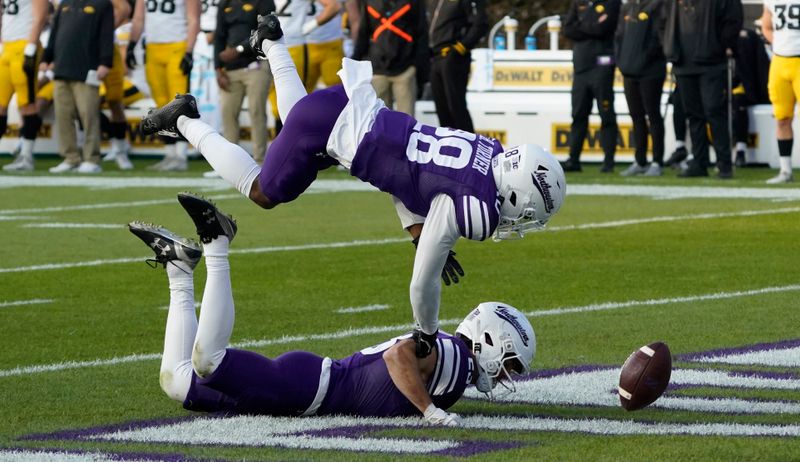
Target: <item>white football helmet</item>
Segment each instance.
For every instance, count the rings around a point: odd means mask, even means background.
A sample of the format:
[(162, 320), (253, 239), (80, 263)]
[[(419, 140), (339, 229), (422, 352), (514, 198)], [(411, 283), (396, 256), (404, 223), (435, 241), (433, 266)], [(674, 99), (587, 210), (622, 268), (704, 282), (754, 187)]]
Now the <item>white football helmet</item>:
[(560, 209), (566, 194), (566, 180), (562, 167), (556, 158), (542, 147), (532, 144), (524, 144), (499, 154), (493, 158), (492, 165), (493, 175), (501, 201), (499, 221), (494, 238), (496, 240), (518, 238), (531, 231), (542, 229), (550, 218)]
[(536, 350), (536, 340), (534, 331), (528, 319), (514, 307), (498, 302), (484, 302), (477, 306), (457, 327), (456, 333), (470, 340), (472, 344), (472, 350), (478, 364), (476, 389), (489, 395), (501, 378), (505, 386), (511, 391), (515, 390), (512, 374), (522, 375), (528, 373)]

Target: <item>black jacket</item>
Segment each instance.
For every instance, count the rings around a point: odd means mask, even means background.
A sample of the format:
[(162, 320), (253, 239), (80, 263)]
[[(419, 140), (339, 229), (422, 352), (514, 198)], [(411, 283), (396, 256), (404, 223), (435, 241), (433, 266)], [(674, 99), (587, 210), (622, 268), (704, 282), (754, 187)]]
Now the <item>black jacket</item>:
[(663, 45), (664, 53), (668, 60), (674, 64), (676, 73), (689, 72), (709, 66), (723, 65), (726, 61), (726, 49), (735, 50), (738, 34), (743, 24), (743, 13), (741, 0), (668, 0), (668, 12)]
[(665, 20), (665, 0), (631, 0), (622, 6), (615, 41), (615, 51), (616, 63), (622, 74), (627, 77), (642, 78), (660, 77), (666, 75), (666, 59), (663, 52), (662, 39)]
[[(257, 28), (257, 15), (264, 15), (276, 10), (273, 0), (221, 0), (218, 6), (217, 19), (217, 25), (214, 37), (214, 61), (216, 70), (223, 67), (227, 70), (240, 69), (246, 67), (257, 58), (248, 43), (250, 32)], [(226, 47), (234, 48), (238, 45), (244, 45), (245, 51), (234, 60), (228, 63), (224, 63), (219, 59), (219, 55)]]
[[(425, 11), (420, 0), (361, 0), (359, 5), (361, 12), (361, 20), (352, 58), (356, 60), (367, 60), (372, 62), (374, 74), (392, 76), (400, 74), (412, 66), (418, 66), (428, 61), (429, 55)], [(395, 15), (395, 20), (388, 20)]]
[(56, 9), (47, 47), (44, 53), (43, 62), (54, 63), (55, 79), (75, 81), (85, 81), (89, 70), (96, 70), (101, 64), (111, 69), (113, 62), (114, 32), (113, 6), (109, 0), (63, 0)]
[(765, 49), (764, 44), (760, 36), (750, 29), (742, 29), (739, 35), (735, 56), (735, 73), (733, 83), (734, 88), (741, 84), (744, 88), (747, 104), (769, 104), (770, 102), (767, 89), (770, 61)]
[[(620, 10), (620, 0), (573, 0), (564, 22), (564, 35), (573, 41), (573, 60), (574, 72), (578, 73), (593, 69), (598, 63), (598, 56), (614, 56), (614, 37)], [(601, 23), (600, 18), (605, 15), (605, 19)]]
[(467, 50), (473, 49), (485, 35), (489, 29), (485, 0), (427, 0), (429, 26), (428, 30), (430, 47), (436, 55), (444, 47), (451, 46), (457, 42), (461, 42)]

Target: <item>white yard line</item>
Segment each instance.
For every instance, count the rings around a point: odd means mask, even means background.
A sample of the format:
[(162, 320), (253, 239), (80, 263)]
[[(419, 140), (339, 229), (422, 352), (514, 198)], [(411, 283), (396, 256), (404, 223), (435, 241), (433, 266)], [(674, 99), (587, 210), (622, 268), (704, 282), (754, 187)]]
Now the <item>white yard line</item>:
[(6, 308), (22, 306), (30, 305), (45, 304), (53, 303), (55, 301), (52, 299), (32, 299), (30, 300), (6, 301), (0, 301), (0, 308)]
[(342, 314), (347, 314), (367, 312), (376, 311), (386, 310), (390, 308), (390, 305), (384, 304), (373, 304), (364, 306), (356, 307), (345, 307), (335, 310), (335, 313)]
[[(545, 310), (525, 312), (528, 317), (540, 317), (613, 310), (628, 308), (644, 308), (664, 305), (713, 300), (718, 300), (747, 297), (778, 293), (800, 291), (800, 284), (730, 292), (724, 292), (669, 298), (612, 302), (574, 307), (564, 307)], [(346, 329), (320, 334), (288, 336), (271, 339), (247, 340), (230, 345), (235, 348), (254, 348), (267, 346), (351, 338), (359, 336), (383, 333), (393, 333), (407, 331), (413, 328), (413, 324), (382, 325), (355, 329)], [(157, 353), (150, 354), (136, 354), (106, 359), (97, 359), (89, 361), (70, 361), (43, 365), (21, 366), (12, 369), (0, 370), (0, 377), (22, 376), (46, 372), (114, 365), (135, 362), (160, 359), (161, 355)], [(441, 326), (454, 326), (461, 322), (461, 318), (441, 320)]]
[[(743, 217), (763, 215), (796, 213), (800, 212), (800, 207), (789, 207), (785, 208), (762, 210), (750, 210), (735, 212), (713, 213), (704, 213), (688, 215), (649, 217), (647, 218), (560, 226), (547, 228), (548, 232), (553, 232), (604, 228), (619, 227), (659, 222), (675, 222), (680, 221)], [(254, 254), (293, 251), (328, 249), (391, 244), (407, 242), (408, 238), (389, 238), (374, 240), (359, 240), (343, 242), (307, 244), (299, 245), (260, 247), (245, 249), (232, 249), (230, 254)], [(53, 263), (20, 267), (0, 268), (0, 274), (22, 272), (67, 269), (71, 268), (119, 264), (124, 264), (142, 261), (144, 257), (137, 258), (124, 258), (65, 263)]]

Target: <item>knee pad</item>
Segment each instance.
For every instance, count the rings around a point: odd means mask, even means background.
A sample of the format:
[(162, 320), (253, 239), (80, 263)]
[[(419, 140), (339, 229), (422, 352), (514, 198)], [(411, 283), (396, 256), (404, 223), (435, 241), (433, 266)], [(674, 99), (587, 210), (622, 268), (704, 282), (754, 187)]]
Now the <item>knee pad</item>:
[(23, 125), (20, 131), (22, 138), (29, 140), (35, 140), (42, 125), (42, 121), (39, 115), (33, 114), (35, 115), (29, 115), (23, 116)]

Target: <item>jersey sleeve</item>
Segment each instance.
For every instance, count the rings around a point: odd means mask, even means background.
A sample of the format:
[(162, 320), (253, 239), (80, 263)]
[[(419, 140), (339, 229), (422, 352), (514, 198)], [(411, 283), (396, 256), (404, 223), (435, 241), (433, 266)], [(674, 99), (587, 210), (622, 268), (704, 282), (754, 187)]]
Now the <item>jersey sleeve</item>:
[(433, 373), (427, 384), (427, 390), (436, 406), (446, 410), (459, 400), (472, 377), (472, 362), (470, 354), (465, 344), (457, 338), (444, 334), (440, 334), (436, 346), (438, 355), (436, 365)]
[(489, 237), (494, 231), (498, 223), (499, 215), (499, 203), (489, 203), (474, 196), (470, 195), (455, 196), (454, 202), (457, 222), (460, 235), (468, 239), (482, 241)]
[(415, 321), (422, 330), (427, 333), (434, 333), (438, 328), (438, 317), (440, 301), (441, 273), (450, 251), (460, 236), (458, 228), (455, 222), (456, 212), (451, 198), (444, 194), (439, 194), (433, 200), (422, 231), (416, 252), (410, 288), (410, 298)]

